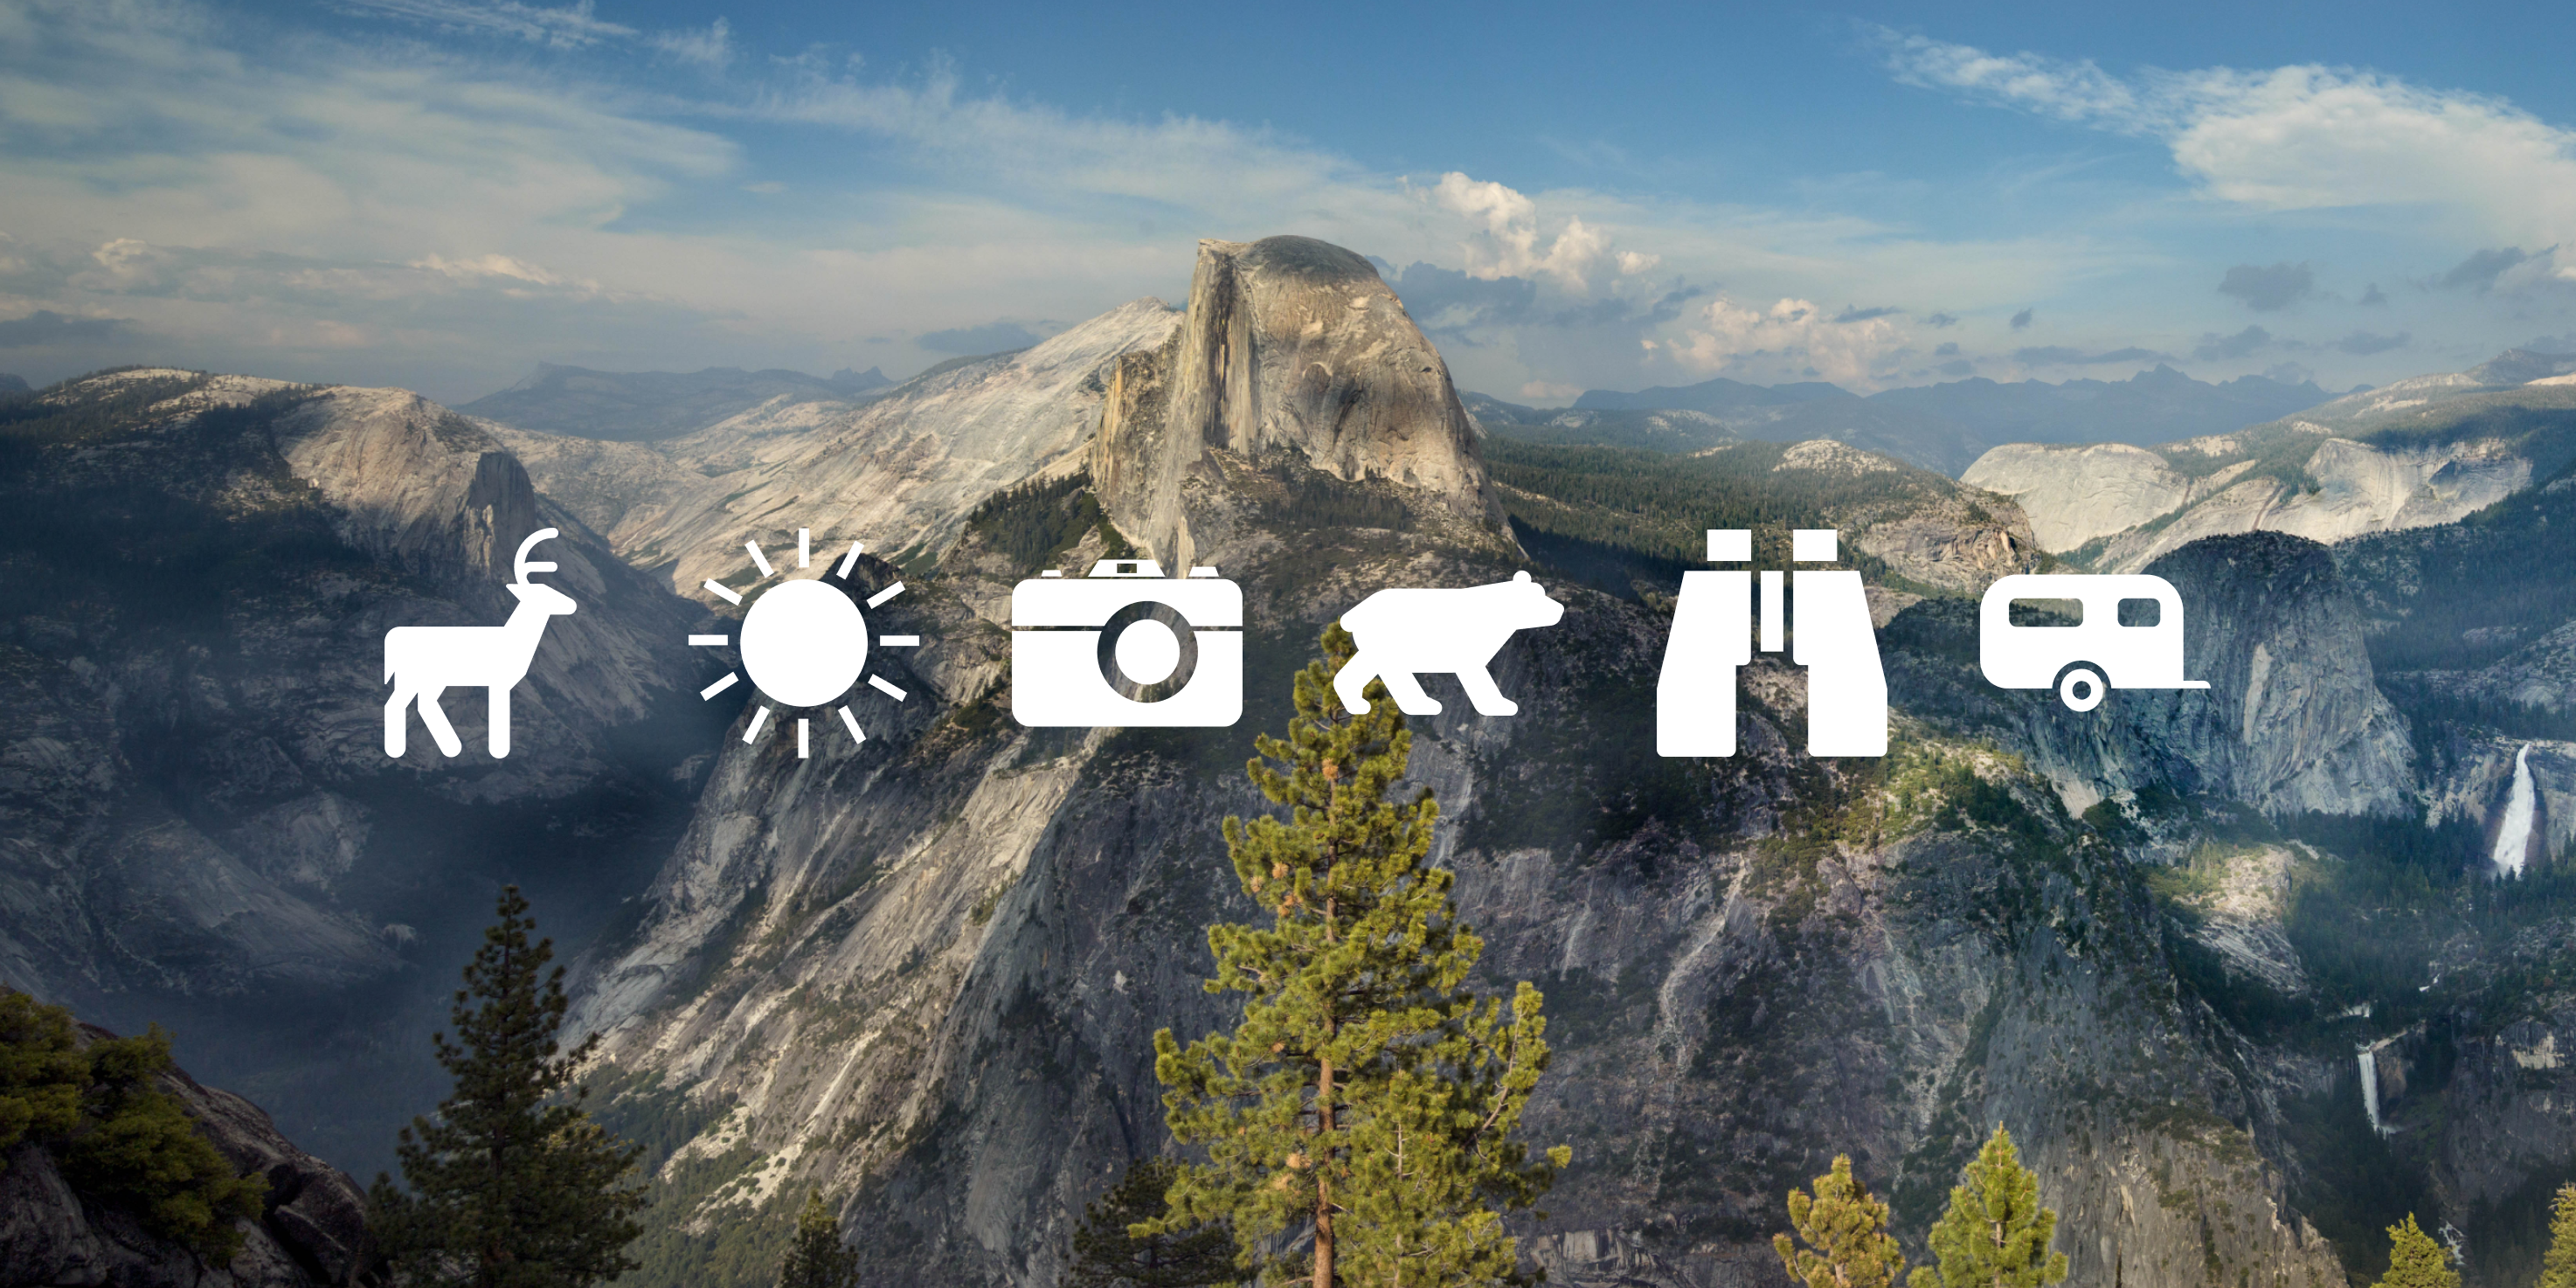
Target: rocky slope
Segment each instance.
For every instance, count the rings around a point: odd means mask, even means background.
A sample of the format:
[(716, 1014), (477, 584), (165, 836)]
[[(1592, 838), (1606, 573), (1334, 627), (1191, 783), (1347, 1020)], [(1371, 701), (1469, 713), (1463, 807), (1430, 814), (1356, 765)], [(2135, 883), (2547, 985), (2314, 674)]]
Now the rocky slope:
[[(283, 1107), (298, 1135), (349, 1159), (379, 1159), (419, 1090), (448, 953), (488, 909), (490, 873), (503, 870), (539, 889), (590, 888), (616, 869), (584, 870), (686, 807), (671, 767), (704, 747), (695, 730), (699, 665), (681, 641), (699, 613), (617, 559), (575, 519), (540, 495), (501, 444), (452, 413), (404, 391), (305, 387), (202, 373), (144, 369), (63, 385), (13, 412), (8, 460), (1, 461), (0, 762), (0, 976), (127, 1028), (155, 1018), (176, 1027), (200, 1066)], [(404, 760), (384, 757), (382, 638), (398, 624), (497, 625), (517, 603), (503, 591), (520, 537), (542, 525), (563, 532), (536, 552), (580, 611), (551, 620), (513, 705), (514, 754), (498, 762), (486, 753), (482, 694), (458, 689), (444, 699), (467, 750), (451, 762), (416, 728)], [(530, 842), (552, 831), (551, 862), (530, 862)], [(432, 981), (404, 968), (423, 959), (441, 964)]]
[[(2201, 660), (2219, 687), (2168, 709), (2125, 701), (2079, 729), (2046, 694), (1999, 694), (1974, 677), (1973, 605), (1938, 599), (1908, 607), (1882, 634), (1901, 723), (1888, 761), (1816, 764), (1800, 755), (1804, 673), (1766, 661), (1746, 674), (1748, 755), (1726, 762), (1665, 762), (1646, 752), (1666, 609), (1558, 582), (1565, 621), (1507, 645), (1496, 670), (1521, 715), (1420, 720), (1412, 773), (1443, 800), (1440, 846), (1495, 981), (1532, 977), (1548, 994), (1558, 1061), (1529, 1120), (1534, 1139), (1574, 1141), (1578, 1156), (1528, 1247), (1559, 1283), (1693, 1285), (1760, 1281), (1779, 1194), (1845, 1149), (1899, 1199), (1900, 1225), (1917, 1244), (1955, 1169), (1995, 1120), (2011, 1123), (2067, 1220), (2060, 1238), (2085, 1282), (2331, 1284), (2336, 1256), (2290, 1205), (2281, 1088), (2171, 966), (2139, 865), (2157, 852), (2085, 800), (2230, 789), (2285, 807), (2366, 813), (2412, 791), (2411, 769), (2367, 678), (2337, 674), (2361, 648), (2359, 620), (2314, 545), (2272, 537), (2192, 553), (2202, 612), (2238, 614)], [(1339, 389), (1350, 355), (1407, 349), (1371, 278), (1312, 243), (1207, 247), (1180, 335), (1117, 366), (1088, 471), (1116, 528), (1176, 562), (1213, 564), (1245, 587), (1251, 665), (1245, 719), (1226, 730), (1025, 731), (1007, 719), (1005, 591), (1027, 569), (971, 529), (908, 609), (930, 647), (899, 731), (826, 758), (728, 742), (688, 835), (655, 883), (637, 930), (587, 959), (578, 1021), (607, 1030), (611, 1117), (681, 1145), (659, 1164), (678, 1231), (652, 1247), (652, 1282), (692, 1281), (809, 1184), (838, 1195), (878, 1278), (1049, 1284), (1063, 1266), (1072, 1216), (1132, 1157), (1165, 1147), (1148, 1037), (1160, 1025), (1196, 1034), (1225, 1020), (1203, 989), (1206, 921), (1247, 914), (1225, 872), (1213, 820), (1260, 806), (1240, 774), (1252, 734), (1284, 724), (1284, 682), (1323, 624), (1378, 585), (1476, 585), (1525, 563), (1493, 521), (1478, 453), (1436, 360), (1383, 391)], [(1362, 439), (1347, 424), (1396, 406), (1413, 419)], [(1099, 544), (1088, 534), (1051, 564), (1077, 567)], [(1374, 516), (1366, 525), (1298, 517), (1328, 508)]]
[[(155, 1079), (158, 1090), (173, 1097), (238, 1174), (260, 1173), (268, 1182), (264, 1210), (258, 1221), (245, 1223), (243, 1247), (226, 1267), (210, 1267), (189, 1249), (147, 1231), (134, 1213), (75, 1190), (46, 1149), (25, 1142), (7, 1151), (0, 1173), (0, 1283), (35, 1285), (111, 1284), (126, 1288), (334, 1288), (366, 1282), (375, 1264), (365, 1228), (365, 1195), (346, 1175), (282, 1137), (259, 1107), (230, 1092), (205, 1087), (175, 1068)], [(115, 1035), (105, 1029), (83, 1024), (75, 1037), (80, 1047)]]
[(2258, 530), (2287, 532), (2330, 543), (2370, 534), (2448, 524), (2549, 478), (2576, 457), (2576, 387), (2502, 382), (2504, 377), (2559, 365), (2511, 353), (2470, 373), (2422, 378), (2328, 402), (2281, 421), (2164, 444), (2151, 450), (2118, 444), (2068, 445), (2012, 443), (1990, 449), (1963, 472), (1963, 481), (2015, 498), (2049, 551), (2102, 571), (2132, 571), (2202, 536)]
[(954, 539), (968, 510), (993, 492), (1049, 470), (1076, 468), (1090, 436), (1111, 364), (1121, 354), (1155, 347), (1172, 334), (1177, 314), (1150, 297), (1128, 304), (1022, 351), (935, 368), (862, 406), (774, 399), (683, 436), (644, 444), (605, 443), (496, 425), (487, 428), (527, 464), (539, 491), (560, 498), (623, 557), (689, 594), (708, 578), (739, 580), (746, 566), (742, 542), (793, 543), (797, 528), (809, 528), (816, 549), (844, 549), (853, 539), (905, 563), (928, 561)]

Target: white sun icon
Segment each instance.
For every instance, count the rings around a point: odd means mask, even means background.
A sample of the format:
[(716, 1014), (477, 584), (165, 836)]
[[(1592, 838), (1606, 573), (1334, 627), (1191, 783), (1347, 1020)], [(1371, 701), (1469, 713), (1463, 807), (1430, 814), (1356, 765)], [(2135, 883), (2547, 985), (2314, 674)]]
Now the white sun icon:
[[(763, 698), (784, 708), (803, 709), (831, 707), (861, 681), (898, 703), (907, 699), (906, 691), (879, 675), (866, 673), (870, 634), (863, 612), (843, 591), (819, 578), (780, 581), (755, 594), (739, 626), (741, 665)], [(849, 705), (834, 708), (856, 746), (868, 737)], [(767, 725), (772, 707), (763, 704), (754, 714), (742, 741), (754, 743)], [(903, 592), (903, 583), (896, 580), (866, 599), (865, 607), (872, 611)], [(763, 580), (776, 573), (755, 539), (744, 545)], [(810, 716), (795, 716), (798, 757), (810, 755)], [(855, 541), (832, 574), (846, 583), (864, 544)], [(891, 648), (919, 647), (918, 635), (878, 635), (875, 644)], [(797, 568), (811, 566), (811, 530), (798, 530)], [(742, 676), (729, 672), (700, 693), (708, 701), (736, 684)], [(704, 589), (732, 604), (741, 605), (745, 597), (711, 578)], [(690, 645), (722, 647), (732, 642), (726, 635), (690, 635)]]

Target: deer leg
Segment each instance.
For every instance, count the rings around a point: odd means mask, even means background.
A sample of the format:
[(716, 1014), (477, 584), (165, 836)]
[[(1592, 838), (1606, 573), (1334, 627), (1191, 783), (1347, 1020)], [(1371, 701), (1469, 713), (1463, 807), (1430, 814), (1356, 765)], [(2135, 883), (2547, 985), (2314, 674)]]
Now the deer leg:
[(385, 706), (384, 745), (387, 756), (398, 759), (405, 754), (407, 741), (408, 705), (416, 695), (415, 691), (398, 683), (396, 690)]
[(424, 723), (442, 752), (451, 759), (462, 754), (462, 741), (439, 705), (439, 697), (446, 686), (424, 687), (419, 694), (418, 707)]
[(510, 703), (511, 685), (495, 684), (488, 688), (487, 717), (487, 737), (490, 754), (496, 759), (506, 758), (510, 750)]

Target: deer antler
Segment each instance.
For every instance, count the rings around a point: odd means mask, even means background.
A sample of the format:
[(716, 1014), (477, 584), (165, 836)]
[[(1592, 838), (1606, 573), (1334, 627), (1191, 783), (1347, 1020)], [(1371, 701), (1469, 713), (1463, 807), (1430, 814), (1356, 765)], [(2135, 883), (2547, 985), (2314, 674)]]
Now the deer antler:
[(532, 572), (554, 572), (558, 566), (555, 562), (530, 562), (528, 557), (533, 547), (539, 542), (559, 536), (558, 530), (554, 528), (543, 528), (529, 535), (519, 546), (514, 559), (514, 584), (527, 584), (527, 575)]

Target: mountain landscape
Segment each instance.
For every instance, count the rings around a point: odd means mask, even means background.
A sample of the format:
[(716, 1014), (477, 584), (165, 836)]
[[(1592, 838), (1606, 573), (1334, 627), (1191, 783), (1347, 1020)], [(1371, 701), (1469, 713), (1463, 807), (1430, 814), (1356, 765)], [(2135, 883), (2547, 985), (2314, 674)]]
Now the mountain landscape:
[(1687, 452), (1749, 438), (1781, 444), (1827, 438), (1955, 476), (1988, 449), (2007, 443), (2149, 443), (2232, 430), (2316, 405), (2330, 397), (2311, 382), (2289, 383), (2260, 375), (2216, 384), (2199, 382), (2162, 363), (2125, 381), (1999, 382), (1980, 377), (1929, 386), (1891, 388), (1865, 397), (1821, 381), (1759, 386), (1721, 377), (1690, 386), (1651, 388), (1636, 392), (1587, 390), (1565, 411), (1543, 411), (1474, 394), (1469, 407), (1492, 432), (1537, 442), (1602, 444)]
[[(1242, 772), (1325, 626), (1375, 589), (1537, 579), (1565, 614), (1507, 644), (1493, 669), (1517, 716), (1480, 717), (1438, 676), (1407, 775), (1441, 804), (1433, 854), (1485, 944), (1480, 987), (1544, 991), (1556, 1058), (1530, 1102), (1526, 1136), (1574, 1151), (1521, 1248), (1555, 1283), (1676, 1288), (1776, 1282), (1783, 1195), (1849, 1153), (1915, 1259), (1959, 1169), (1997, 1122), (2015, 1133), (2079, 1283), (2322, 1285), (2375, 1280), (2405, 1213), (2457, 1233), (2472, 1285), (2530, 1282), (2553, 1188), (2576, 1174), (2575, 972), (2576, 584), (2558, 547), (2576, 540), (2576, 362), (2533, 353), (2341, 398), (2272, 380), (1966, 383), (1861, 398), (1830, 386), (1705, 384), (1534, 410), (1456, 391), (1446, 364), (1366, 258), (1308, 237), (1201, 243), (1182, 306), (1141, 298), (1021, 351), (949, 363), (886, 389), (769, 371), (644, 380), (558, 367), (452, 412), (411, 394), (155, 368), (101, 373), (0, 401), (0, 979), (121, 1030), (168, 1024), (182, 1064), (273, 1114), (281, 1137), (360, 1176), (386, 1165), (394, 1128), (440, 1096), (426, 1041), (495, 886), (517, 882), (575, 963), (573, 1029), (605, 1035), (588, 1079), (601, 1120), (645, 1149), (656, 1205), (631, 1283), (767, 1283), (809, 1188), (827, 1195), (871, 1282), (1054, 1285), (1080, 1214), (1134, 1159), (1172, 1152), (1150, 1038), (1228, 1025), (1202, 928), (1255, 912), (1225, 860), (1217, 820), (1268, 809)], [(1884, 759), (1806, 757), (1806, 672), (1771, 653), (1744, 669), (1738, 757), (1670, 761), (1652, 754), (1654, 695), (1680, 572), (1703, 566), (1705, 528), (1752, 528), (1757, 568), (1789, 567), (1789, 531), (1826, 526), (1866, 578), (1894, 715)], [(1010, 718), (1013, 586), (1112, 554), (1217, 570), (1245, 600), (1244, 718), (1226, 729), (1026, 729)], [(700, 586), (771, 586), (742, 547), (792, 548), (803, 530), (817, 552), (866, 543), (844, 579), (854, 598), (906, 586), (871, 625), (921, 636), (865, 744), (757, 739), (742, 700), (699, 696), (739, 653), (684, 644), (738, 612)], [(2193, 691), (2120, 691), (2089, 713), (1979, 675), (1977, 597), (1998, 575), (2047, 569), (2154, 572), (2180, 591)], [(497, 623), (518, 542), (550, 526), (554, 583), (579, 605), (539, 642), (506, 760), (486, 753), (480, 695), (450, 693), (465, 754), (381, 753), (381, 635), (392, 625)], [(207, 1091), (190, 1112), (209, 1123), (248, 1104)]]

